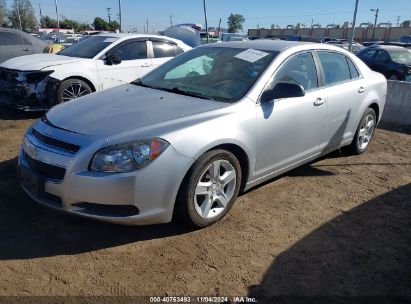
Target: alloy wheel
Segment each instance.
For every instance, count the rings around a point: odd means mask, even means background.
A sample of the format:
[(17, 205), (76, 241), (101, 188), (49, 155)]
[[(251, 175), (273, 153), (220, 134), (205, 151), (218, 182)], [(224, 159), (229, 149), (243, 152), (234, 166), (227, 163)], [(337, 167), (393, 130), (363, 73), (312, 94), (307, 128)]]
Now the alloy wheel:
[(359, 133), (358, 138), (358, 145), (361, 150), (367, 149), (366, 148), (371, 140), (375, 128), (375, 124), (374, 117), (372, 114), (368, 114), (363, 120), (361, 124)]
[(196, 186), (194, 196), (194, 201), (195, 209), (199, 216), (206, 220), (217, 216), (226, 209), (227, 206), (234, 195), (237, 181), (236, 178), (236, 171), (233, 165), (228, 160), (216, 160), (209, 165), (202, 173)]
[(73, 82), (63, 91), (63, 95), (62, 98), (63, 102), (66, 102), (86, 95), (91, 93), (91, 92), (83, 83), (79, 82)]

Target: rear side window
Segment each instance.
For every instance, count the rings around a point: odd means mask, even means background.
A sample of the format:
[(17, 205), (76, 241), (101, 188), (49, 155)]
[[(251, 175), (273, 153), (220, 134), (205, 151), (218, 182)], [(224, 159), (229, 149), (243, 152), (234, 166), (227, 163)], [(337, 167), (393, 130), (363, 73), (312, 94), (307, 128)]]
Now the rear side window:
[(347, 61), (345, 56), (341, 54), (330, 52), (318, 52), (319, 59), (323, 68), (325, 79), (324, 78), (325, 85), (329, 85), (344, 81), (351, 79), (351, 76)]
[(317, 73), (314, 60), (311, 53), (304, 53), (295, 56), (285, 62), (280, 68), (276, 75), (274, 80), (273, 87), (280, 82), (291, 82), (296, 83), (300, 85), (307, 91), (314, 89), (318, 87), (318, 82)]
[(116, 55), (123, 61), (132, 60), (143, 59), (147, 58), (147, 50), (146, 41), (134, 41), (122, 45), (115, 49), (112, 53)]
[(351, 60), (347, 56), (346, 58), (349, 68), (352, 80), (353, 79), (358, 78), (360, 76), (358, 71), (356, 67)]
[(155, 58), (174, 57), (182, 52), (182, 49), (178, 48), (174, 43), (159, 41), (152, 41), (154, 55), (154, 59)]
[(14, 33), (6, 32), (0, 32), (0, 45), (3, 46), (17, 45), (21, 45), (21, 39), (20, 35)]
[(374, 49), (366, 51), (361, 54), (361, 57), (367, 60), (372, 60), (373, 56), (375, 55), (376, 51), (377, 50)]

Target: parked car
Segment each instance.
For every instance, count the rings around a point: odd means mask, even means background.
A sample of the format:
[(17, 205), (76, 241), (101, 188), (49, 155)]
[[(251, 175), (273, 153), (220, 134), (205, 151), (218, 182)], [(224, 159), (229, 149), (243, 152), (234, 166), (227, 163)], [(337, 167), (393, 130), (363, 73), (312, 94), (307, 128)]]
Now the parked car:
[(16, 29), (4, 28), (0, 27), (0, 63), (15, 57), (33, 54), (42, 53), (45, 48), (47, 44), (38, 38)]
[(367, 48), (357, 54), (357, 56), (365, 62), (369, 67), (375, 71), (382, 73), (387, 79), (396, 80), (400, 80), (411, 81), (411, 52), (407, 49), (402, 47), (389, 45), (376, 45)]
[[(239, 192), (250, 188), (343, 146), (356, 154), (364, 153), (369, 145), (384, 108), (387, 80), (380, 74), (372, 71), (356, 56), (336, 46), (283, 41), (255, 40), (254, 41), (211, 44), (196, 48), (173, 59), (136, 81), (56, 106), (31, 126), (25, 135), (18, 159), (20, 181), (23, 188), (35, 201), (49, 207), (90, 218), (125, 224), (148, 224), (169, 222), (174, 215), (196, 227), (204, 227), (212, 224), (224, 217), (233, 205)], [(197, 63), (205, 60), (207, 68)]]
[[(324, 43), (329, 44), (331, 44), (342, 48), (346, 50), (349, 50), (349, 42), (348, 42), (345, 40), (332, 40)], [(358, 53), (365, 48), (364, 46), (357, 42), (353, 42), (351, 52), (352, 50), (352, 53), (356, 54)]]
[(222, 41), (224, 42), (241, 41), (248, 41), (248, 38), (245, 36), (235, 33), (220, 33), (218, 38)]
[(182, 53), (192, 48), (177, 40), (163, 36), (128, 34), (102, 34), (90, 37), (64, 49), (57, 54), (39, 54), (12, 59), (0, 64), (0, 101), (16, 108), (24, 110), (46, 110), (57, 104), (64, 102), (86, 95), (95, 91), (99, 91), (130, 82), (143, 75), (177, 55)]
[(390, 45), (399, 46), (409, 49), (411, 49), (411, 43), (397, 42), (380, 42), (382, 43), (378, 43), (378, 45)]

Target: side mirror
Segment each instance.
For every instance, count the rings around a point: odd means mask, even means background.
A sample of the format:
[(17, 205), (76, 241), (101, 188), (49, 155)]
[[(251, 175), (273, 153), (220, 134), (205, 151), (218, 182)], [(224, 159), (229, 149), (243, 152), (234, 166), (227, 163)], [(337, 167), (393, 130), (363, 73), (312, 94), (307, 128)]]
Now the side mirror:
[(113, 53), (112, 53), (108, 55), (107, 55), (104, 60), (107, 65), (116, 65), (121, 63), (121, 58), (117, 55)]
[(285, 82), (280, 82), (282, 83), (277, 83), (273, 89), (271, 89), (264, 91), (261, 97), (261, 101), (262, 103), (269, 102), (275, 99), (288, 98), (302, 97), (305, 96), (305, 92), (304, 88), (300, 85), (295, 83)]

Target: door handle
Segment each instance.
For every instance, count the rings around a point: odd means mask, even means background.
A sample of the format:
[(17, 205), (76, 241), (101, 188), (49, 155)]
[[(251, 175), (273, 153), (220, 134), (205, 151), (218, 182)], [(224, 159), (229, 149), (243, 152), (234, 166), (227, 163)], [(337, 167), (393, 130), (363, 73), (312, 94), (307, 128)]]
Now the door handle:
[(22, 51), (30, 51), (30, 49), (28, 48), (23, 48)]
[(321, 98), (317, 98), (314, 102), (314, 106), (319, 106), (325, 103), (325, 100)]
[(140, 66), (142, 67), (149, 67), (153, 65), (150, 63), (145, 63)]
[(365, 88), (364, 87), (360, 87), (358, 90), (358, 93), (364, 93), (365, 92)]

